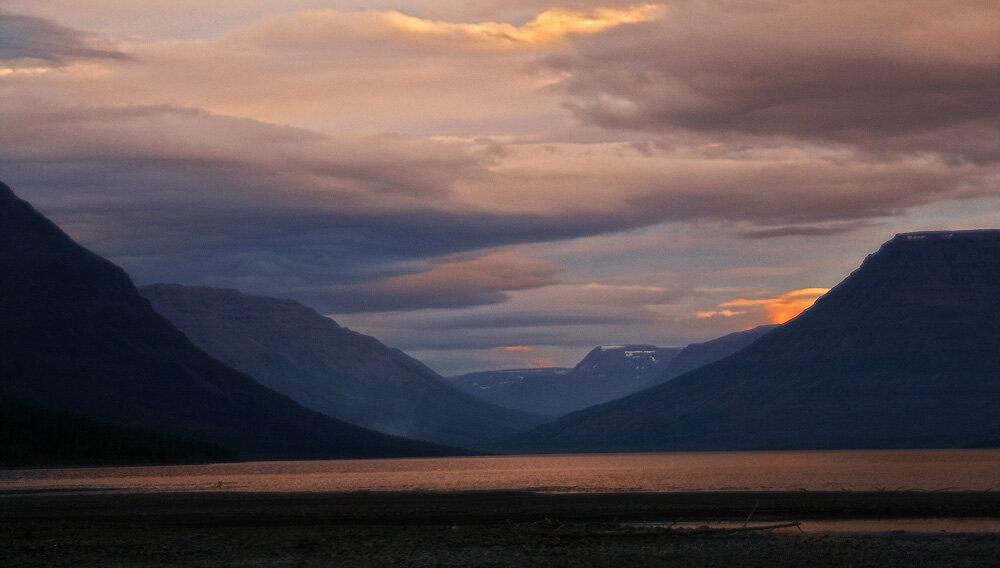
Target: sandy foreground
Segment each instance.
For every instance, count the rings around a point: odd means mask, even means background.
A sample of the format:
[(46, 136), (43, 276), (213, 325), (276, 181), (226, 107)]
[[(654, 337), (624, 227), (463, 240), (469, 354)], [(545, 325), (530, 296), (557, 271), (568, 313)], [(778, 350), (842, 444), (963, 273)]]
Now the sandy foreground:
[[(225, 567), (252, 566), (554, 566), (558, 567), (619, 566), (634, 568), (649, 566), (1000, 566), (1000, 492), (859, 492), (539, 494), (526, 492), (272, 494), (225, 492), (147, 494), (27, 493), (11, 491), (0, 494), (0, 566), (97, 566), (120, 567), (186, 566)], [(802, 522), (800, 527), (720, 533), (719, 527), (742, 528), (749, 515), (748, 527), (784, 521)]]

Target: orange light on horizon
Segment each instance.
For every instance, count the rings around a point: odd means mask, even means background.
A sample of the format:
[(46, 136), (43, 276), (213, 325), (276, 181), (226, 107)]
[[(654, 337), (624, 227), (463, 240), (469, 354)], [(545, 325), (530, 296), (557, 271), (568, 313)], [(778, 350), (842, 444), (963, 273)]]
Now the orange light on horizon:
[[(813, 305), (818, 298), (830, 290), (823, 288), (807, 288), (791, 291), (779, 297), (759, 300), (738, 299), (719, 304), (719, 308), (755, 308), (762, 311), (768, 324), (782, 324), (794, 318)], [(722, 311), (732, 315), (746, 313), (750, 311), (739, 312), (726, 309)]]
[(529, 352), (533, 350), (531, 346), (505, 346), (498, 349), (509, 352)]
[(799, 315), (814, 304), (817, 299), (829, 291), (829, 289), (815, 288), (809, 288), (790, 292), (770, 304), (765, 305), (764, 310), (768, 317), (769, 323), (776, 324), (782, 324), (793, 319)]

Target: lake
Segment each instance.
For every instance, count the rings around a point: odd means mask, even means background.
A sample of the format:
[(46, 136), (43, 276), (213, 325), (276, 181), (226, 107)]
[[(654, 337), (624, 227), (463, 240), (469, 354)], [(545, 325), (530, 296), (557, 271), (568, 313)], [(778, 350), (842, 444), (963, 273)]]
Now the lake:
[(522, 490), (559, 493), (588, 492), (787, 491), (877, 491), (881, 490), (976, 491), (1000, 489), (1000, 450), (880, 450), (874, 451), (735, 452), (503, 456), (454, 458), (265, 462), (184, 466), (41, 469), (0, 470), (0, 492), (66, 491), (105, 492), (187, 492), (210, 491), (265, 492), (442, 491), (491, 490)]

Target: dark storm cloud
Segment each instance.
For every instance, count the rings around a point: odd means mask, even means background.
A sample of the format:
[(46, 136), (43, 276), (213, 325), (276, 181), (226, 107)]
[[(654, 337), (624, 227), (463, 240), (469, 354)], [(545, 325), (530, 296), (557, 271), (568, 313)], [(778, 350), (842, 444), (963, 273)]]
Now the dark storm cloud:
[[(555, 276), (560, 270), (558, 266), (548, 262), (503, 252), (433, 261), (411, 273), (393, 276), (376, 282), (337, 287), (328, 287), (318, 290), (325, 304), (330, 306), (329, 311), (336, 313), (349, 313), (437, 308), (459, 308), (500, 303), (509, 298), (505, 291), (524, 290), (552, 285), (557, 282)], [(302, 289), (300, 295), (313, 294), (317, 291)]]
[(833, 226), (790, 226), (739, 232), (738, 236), (745, 239), (753, 240), (777, 238), (792, 237), (819, 237), (830, 236), (848, 233), (856, 230), (865, 225), (858, 223), (850, 223), (845, 225)]
[(435, 319), (430, 319), (423, 324), (424, 328), (438, 330), (502, 329), (518, 328), (573, 326), (581, 326), (636, 323), (638, 318), (619, 315), (603, 314), (592, 315), (586, 314), (574, 314), (506, 313), (482, 314)]
[[(584, 121), (606, 127), (661, 132), (682, 130), (762, 136), (780, 135), (877, 147), (885, 143), (903, 150), (928, 149), (959, 155), (980, 153), (986, 123), (995, 131), (1000, 105), (1000, 4), (974, 1), (854, 1), (834, 2), (808, 0), (791, 2), (723, 2), (709, 3), (677, 2), (667, 19), (588, 39), (575, 54), (549, 58), (549, 66), (568, 75), (559, 87), (568, 98), (568, 106)], [(946, 140), (923, 137), (926, 133), (948, 128), (955, 133)], [(968, 131), (972, 140), (964, 139), (959, 133)]]
[(64, 27), (44, 19), (7, 13), (0, 11), (0, 60), (38, 60), (58, 65), (63, 65), (73, 60), (109, 58), (114, 59), (130, 59), (130, 57), (116, 49), (107, 42), (95, 35)]
[(375, 286), (371, 287), (360, 285), (348, 290), (332, 289), (315, 292), (310, 290), (296, 291), (296, 295), (311, 305), (322, 305), (326, 314), (345, 314), (390, 311), (407, 311), (427, 309), (452, 309), (499, 304), (508, 300), (510, 295), (500, 291), (488, 291), (442, 290), (436, 293), (431, 291), (412, 292), (408, 291), (386, 292)]
[[(512, 337), (508, 330), (496, 331), (484, 328), (480, 330), (465, 330), (460, 333), (425, 333), (411, 334), (404, 337), (393, 338), (392, 345), (404, 350), (442, 350), (446, 351), (461, 350), (502, 348), (510, 345)], [(553, 328), (549, 333), (537, 332), (529, 330), (518, 330), (514, 338), (518, 345), (541, 345), (565, 347), (591, 347), (596, 344), (593, 340), (576, 338), (571, 334), (566, 333), (565, 329)]]
[(246, 291), (300, 297), (326, 312), (468, 306), (504, 301), (506, 292), (551, 284), (558, 269), (549, 263), (507, 255), (485, 255), (456, 260), (427, 260), (508, 244), (552, 240), (612, 230), (621, 219), (557, 219), (525, 214), (509, 215), (464, 209), (447, 200), (448, 187), (458, 178), (481, 176), (493, 157), (470, 146), (384, 136), (333, 138), (292, 129), (168, 107), (112, 109), (49, 107), (31, 102), (0, 107), (0, 170), (5, 181), (84, 244), (122, 264), (140, 283), (173, 281), (237, 287)]

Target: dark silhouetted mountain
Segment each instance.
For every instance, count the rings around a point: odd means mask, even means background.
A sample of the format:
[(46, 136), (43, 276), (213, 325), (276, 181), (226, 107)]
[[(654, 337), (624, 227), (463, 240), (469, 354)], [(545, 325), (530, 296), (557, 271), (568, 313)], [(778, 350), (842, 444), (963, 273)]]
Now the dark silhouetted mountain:
[(73, 242), (60, 230), (0, 183), (0, 397), (50, 409), (71, 411), (87, 418), (151, 430), (219, 445), (248, 458), (315, 458), (438, 455), (458, 453), (453, 449), (388, 436), (345, 423), (306, 409), (205, 354), (151, 308), (149, 302), (141, 297), (124, 271)]
[(666, 368), (660, 375), (653, 378), (644, 388), (648, 388), (666, 382), (695, 369), (727, 357), (749, 345), (758, 338), (776, 327), (775, 325), (763, 325), (748, 330), (732, 333), (706, 342), (690, 344), (681, 350), (669, 363)]
[(445, 383), (444, 379), (418, 361), (369, 337), (342, 327), (299, 302), (241, 294), (237, 290), (157, 284), (139, 289), (159, 314), (167, 318), (195, 344), (223, 362), (252, 376), (267, 387), (288, 395), (306, 407), (349, 422), (391, 434), (455, 445), (514, 434), (545, 422), (543, 417), (488, 404)]
[(138, 464), (172, 464), (234, 461), (238, 459), (235, 454), (218, 446), (171, 436), (148, 430), (130, 428), (91, 420), (66, 412), (58, 412), (0, 399), (0, 467), (81, 466), (100, 466)]
[(558, 415), (616, 399), (634, 392), (659, 375), (680, 350), (679, 348), (664, 348), (647, 345), (615, 345), (597, 347), (572, 369), (556, 368), (480, 372), (448, 378), (449, 382), (470, 393), (494, 404), (549, 415)]
[(898, 234), (851, 275), (795, 319), (767, 333), (736, 354), (690, 372), (664, 384), (600, 406), (577, 412), (511, 440), (507, 448), (553, 451), (625, 451), (838, 448), (957, 447), (989, 444), (1000, 438), (1000, 230)]

